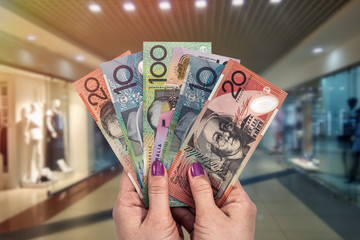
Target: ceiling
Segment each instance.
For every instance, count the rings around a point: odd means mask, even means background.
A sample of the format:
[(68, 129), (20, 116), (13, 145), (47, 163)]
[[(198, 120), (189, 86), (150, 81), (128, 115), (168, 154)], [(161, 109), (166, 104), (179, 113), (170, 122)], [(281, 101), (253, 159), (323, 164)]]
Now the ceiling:
[[(126, 1), (118, 0), (99, 0), (95, 1), (102, 7), (102, 12), (96, 13), (90, 12), (88, 8), (89, 0), (10, 0), (0, 0), (1, 6), (56, 35), (100, 58), (105, 60), (110, 59), (129, 49), (133, 52), (142, 51), (142, 41), (212, 41), (214, 53), (241, 59), (243, 64), (254, 71), (259, 73), (266, 70), (277, 60), (283, 56), (351, 0), (284, 0), (277, 4), (270, 4), (268, 0), (245, 0), (242, 6), (233, 7), (230, 0), (208, 0), (207, 8), (197, 9), (194, 4), (194, 0), (171, 0), (172, 8), (165, 12), (158, 8), (159, 0), (132, 0), (136, 7), (135, 12), (126, 12), (121, 5)], [(77, 74), (86, 74), (87, 68)], [(24, 45), (29, 45), (24, 39)], [(4, 39), (0, 35), (0, 42)], [(21, 43), (16, 43), (19, 48)]]

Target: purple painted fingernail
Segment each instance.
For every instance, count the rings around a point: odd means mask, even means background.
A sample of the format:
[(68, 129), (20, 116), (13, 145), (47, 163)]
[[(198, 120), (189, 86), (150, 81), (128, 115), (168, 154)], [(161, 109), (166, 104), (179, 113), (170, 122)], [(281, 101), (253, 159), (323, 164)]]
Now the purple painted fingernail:
[(204, 171), (203, 168), (201, 164), (197, 162), (196, 162), (192, 164), (191, 169), (191, 173), (193, 177), (204, 175)]
[(165, 172), (164, 171), (164, 167), (161, 161), (157, 160), (153, 162), (152, 167), (152, 175), (155, 176), (164, 176)]

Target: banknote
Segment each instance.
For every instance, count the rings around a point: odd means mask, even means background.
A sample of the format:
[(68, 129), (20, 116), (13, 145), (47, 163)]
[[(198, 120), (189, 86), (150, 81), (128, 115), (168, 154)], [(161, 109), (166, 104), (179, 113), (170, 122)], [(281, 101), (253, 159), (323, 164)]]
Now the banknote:
[(238, 178), (286, 97), (287, 93), (278, 88), (240, 64), (230, 59), (214, 88), (181, 147), (169, 171), (169, 191), (171, 196), (190, 206), (195, 207), (188, 181), (188, 170), (192, 163), (197, 162), (201, 164), (208, 175), (211, 183), (215, 201), (218, 206), (222, 206), (224, 202)]
[[(141, 199), (143, 199), (143, 195), (132, 161), (126, 148), (126, 144), (121, 130), (118, 121), (114, 108), (109, 95), (103, 75), (100, 68), (99, 68), (74, 82), (73, 85), (97, 124), (99, 128), (111, 147), (124, 169), (124, 170), (129, 177)], [(126, 56), (132, 53), (128, 51), (118, 57)]]
[[(167, 84), (182, 85), (181, 92), (168, 133), (167, 137), (164, 144), (164, 149), (161, 156), (161, 160), (168, 170), (180, 148), (182, 142), (186, 137), (187, 129), (191, 129), (191, 120), (195, 120), (197, 115), (200, 111), (205, 103), (210, 93), (216, 82), (209, 79), (204, 79), (204, 76), (215, 77), (212, 73), (219, 77), (223, 69), (222, 65), (226, 65), (230, 58), (228, 57), (178, 47), (174, 47), (173, 54), (170, 66), (170, 71)], [(240, 59), (232, 59), (235, 61), (240, 63)], [(187, 84), (183, 83), (184, 77)], [(212, 62), (216, 63), (221, 65), (212, 64)], [(191, 66), (191, 72), (189, 69)]]
[(140, 185), (142, 191), (143, 191), (144, 175), (144, 171), (142, 145), (142, 127), (143, 123), (142, 114), (142, 85), (141, 87), (143, 77), (141, 64), (143, 59), (142, 51), (128, 56), (118, 58), (101, 64), (101, 69), (118, 119), (127, 147), (129, 153), (134, 165)]
[[(179, 91), (179, 87), (166, 87), (166, 83), (169, 72), (170, 61), (172, 55), (173, 47), (177, 46), (209, 52), (211, 51), (211, 43), (205, 42), (144, 42), (143, 47), (143, 57), (144, 61), (143, 68), (143, 144), (144, 148), (145, 184), (145, 191), (146, 189), (147, 176), (151, 160), (151, 155), (152, 153), (160, 114), (164, 112), (169, 111), (175, 107)], [(144, 205), (147, 205), (146, 200)]]
[[(171, 120), (174, 113), (174, 109), (171, 110), (160, 114), (159, 121), (156, 134), (153, 151), (151, 159), (151, 162), (150, 167), (154, 161), (159, 160), (160, 160), (161, 154), (163, 150), (165, 139), (168, 133), (168, 132), (170, 125)], [(171, 207), (175, 207), (186, 206), (186, 205), (175, 199), (171, 197), (169, 197), (169, 202)], [(147, 201), (149, 200), (147, 199), (148, 195), (146, 193), (143, 197), (148, 200), (144, 200)]]
[[(197, 50), (180, 47), (173, 47), (173, 53), (171, 59), (168, 78), (166, 84), (171, 86), (172, 85), (180, 86), (183, 82), (185, 75), (190, 56), (194, 56), (211, 62), (215, 62), (219, 64), (226, 65), (226, 64), (230, 58), (228, 57), (201, 51)], [(240, 60), (232, 58), (235, 61), (240, 63)]]
[(153, 161), (160, 160), (161, 154), (163, 150), (163, 142), (164, 142), (169, 130), (170, 124), (172, 118), (174, 113), (174, 109), (171, 110), (160, 114), (159, 121), (157, 127), (156, 137), (155, 139), (153, 151), (151, 159), (151, 164), (149, 165), (152, 165)]

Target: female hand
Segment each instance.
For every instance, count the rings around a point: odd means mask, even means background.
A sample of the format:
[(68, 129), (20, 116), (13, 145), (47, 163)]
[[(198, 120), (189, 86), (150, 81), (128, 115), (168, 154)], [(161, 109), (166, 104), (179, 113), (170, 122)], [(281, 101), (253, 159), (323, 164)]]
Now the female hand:
[(257, 210), (255, 205), (248, 196), (241, 186), (239, 181), (236, 183), (222, 207), (218, 208), (214, 202), (212, 190), (209, 180), (200, 163), (194, 163), (189, 170), (188, 175), (190, 185), (195, 204), (195, 213), (193, 209), (181, 208), (173, 208), (172, 213), (176, 221), (182, 225), (191, 235), (192, 239), (245, 239), (243, 240), (254, 239), (256, 214)]
[(180, 226), (176, 224), (171, 214), (169, 205), (168, 182), (168, 178), (167, 173), (163, 165), (160, 161), (156, 161), (152, 165), (150, 174), (149, 172), (148, 183), (149, 209), (147, 210), (138, 195), (128, 176), (124, 173), (121, 178), (120, 183), (119, 192), (115, 206), (113, 210), (113, 217), (115, 221), (117, 234), (119, 239), (183, 239), (183, 233)]

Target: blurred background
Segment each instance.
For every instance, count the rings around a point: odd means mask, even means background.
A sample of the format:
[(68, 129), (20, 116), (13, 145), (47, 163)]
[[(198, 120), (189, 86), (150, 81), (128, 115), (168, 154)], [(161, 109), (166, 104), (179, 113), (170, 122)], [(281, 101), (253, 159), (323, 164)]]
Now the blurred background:
[(360, 0), (115, 0), (0, 0), (0, 239), (116, 239), (115, 228), (111, 218), (111, 210), (116, 198), (121, 167), (71, 83), (99, 67), (100, 63), (107, 61), (130, 49), (134, 53), (142, 50), (143, 41), (211, 41), (214, 53), (240, 59), (243, 65), (289, 93), (287, 98), (240, 178), (245, 189), (258, 208), (256, 239), (360, 239), (360, 143), (360, 102)]

